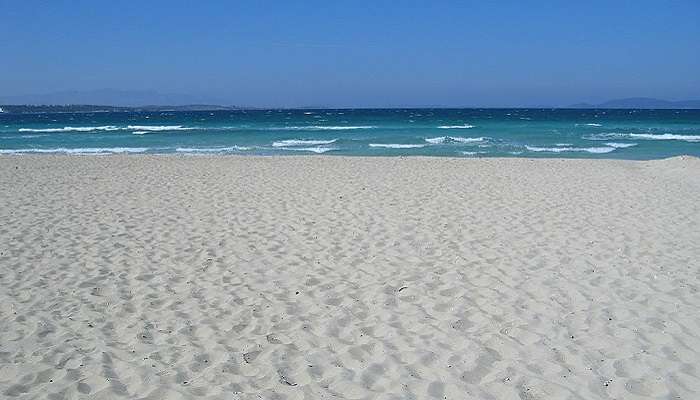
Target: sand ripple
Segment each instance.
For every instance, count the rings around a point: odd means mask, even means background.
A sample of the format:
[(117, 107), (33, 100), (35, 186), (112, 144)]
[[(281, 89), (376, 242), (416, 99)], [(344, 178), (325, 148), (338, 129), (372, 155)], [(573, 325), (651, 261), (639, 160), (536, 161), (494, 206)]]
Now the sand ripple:
[(126, 156), (94, 157), (0, 157), (0, 381), (0, 394), (6, 398), (287, 399), (343, 398), (354, 399), (519, 399), (700, 398), (700, 304), (698, 264), (700, 257), (699, 171), (698, 160), (683, 159), (649, 162), (573, 160), (463, 160), (416, 158), (305, 158)]

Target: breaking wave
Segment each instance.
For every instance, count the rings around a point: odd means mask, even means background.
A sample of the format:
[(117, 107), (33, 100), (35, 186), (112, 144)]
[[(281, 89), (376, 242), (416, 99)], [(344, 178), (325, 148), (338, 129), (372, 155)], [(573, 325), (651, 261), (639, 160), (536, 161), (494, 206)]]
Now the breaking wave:
[(427, 138), (426, 137), (425, 141), (432, 144), (443, 144), (453, 142), (464, 143), (481, 142), (489, 139), (485, 137), (461, 137), (445, 136), (441, 136), (443, 137)]
[(644, 140), (674, 140), (690, 142), (700, 142), (700, 135), (688, 135), (668, 134), (670, 133), (662, 134), (630, 133), (622, 133), (613, 132), (609, 133), (603, 133), (584, 137), (585, 139), (592, 140), (609, 140), (613, 139)]
[(329, 144), (333, 143), (337, 141), (337, 139), (327, 140), (306, 140), (293, 139), (289, 140), (282, 140), (273, 142), (272, 145), (274, 147), (281, 147), (302, 146), (309, 146)]
[(250, 147), (238, 146), (231, 146), (229, 147), (202, 148), (176, 148), (176, 152), (195, 153), (217, 153), (237, 151), (243, 151), (250, 150)]
[(16, 154), (39, 153), (43, 154), (46, 153), (55, 153), (78, 154), (99, 154), (122, 153), (143, 153), (149, 150), (149, 148), (113, 147), (115, 148), (47, 148), (49, 149), (41, 148), (8, 149), (0, 149), (0, 154)]
[(546, 147), (524, 146), (528, 151), (537, 152), (550, 152), (554, 153), (573, 152), (584, 152), (598, 154), (608, 153), (617, 150), (613, 147), (590, 147), (586, 148), (570, 147)]
[(421, 148), (427, 146), (424, 144), (383, 144), (371, 143), (370, 142), (369, 147), (376, 148), (383, 148), (402, 149), (417, 148)]
[(324, 147), (318, 146), (320, 147), (285, 147), (279, 148), (283, 150), (296, 151), (302, 151), (311, 152), (319, 154), (331, 151), (337, 150), (337, 148), (333, 147)]
[(463, 125), (444, 125), (436, 127), (439, 129), (468, 129), (476, 127), (473, 125), (465, 124)]

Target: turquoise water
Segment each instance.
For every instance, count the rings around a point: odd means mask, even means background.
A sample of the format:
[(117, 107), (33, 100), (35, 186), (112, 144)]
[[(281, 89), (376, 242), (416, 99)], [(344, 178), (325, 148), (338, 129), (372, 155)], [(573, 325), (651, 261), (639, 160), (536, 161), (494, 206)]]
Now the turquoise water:
[(700, 156), (700, 110), (597, 110), (541, 109), (341, 109), (337, 110), (252, 110), (203, 112), (0, 114), (0, 154), (51, 153), (89, 154), (136, 153), (247, 154), (274, 155), (310, 154), (380, 156), (525, 157), (545, 157), (654, 159), (680, 155)]

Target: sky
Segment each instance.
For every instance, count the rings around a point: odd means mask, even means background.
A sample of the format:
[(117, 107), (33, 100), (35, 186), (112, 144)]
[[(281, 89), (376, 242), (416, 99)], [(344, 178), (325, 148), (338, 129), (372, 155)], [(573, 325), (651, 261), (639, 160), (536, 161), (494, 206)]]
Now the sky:
[(66, 1), (0, 0), (0, 96), (103, 89), (140, 90), (196, 96), (198, 100), (225, 104), (262, 107), (299, 106), (553, 106), (584, 102), (599, 102), (622, 97), (655, 97), (671, 100), (700, 99), (700, 1), (465, 1), (159, 1)]

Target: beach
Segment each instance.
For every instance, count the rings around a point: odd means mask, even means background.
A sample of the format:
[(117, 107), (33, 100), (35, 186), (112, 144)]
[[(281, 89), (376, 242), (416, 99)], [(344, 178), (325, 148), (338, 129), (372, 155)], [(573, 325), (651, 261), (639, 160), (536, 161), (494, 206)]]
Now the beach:
[(572, 159), (405, 157), (123, 155), (23, 155), (0, 155), (0, 397), (23, 399), (193, 399), (700, 399), (700, 160), (691, 156), (647, 161)]

